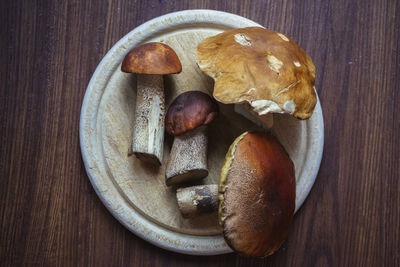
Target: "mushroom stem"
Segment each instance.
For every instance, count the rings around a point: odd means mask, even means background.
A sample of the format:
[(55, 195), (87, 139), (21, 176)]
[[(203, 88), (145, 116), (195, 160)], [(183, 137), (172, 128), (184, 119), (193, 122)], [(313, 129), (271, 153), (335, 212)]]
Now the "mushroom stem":
[(273, 126), (273, 117), (272, 113), (269, 113), (262, 115), (257, 114), (251, 107), (248, 103), (243, 103), (241, 104), (235, 104), (234, 107), (234, 111), (257, 125), (267, 130), (271, 129)]
[(179, 209), (183, 217), (191, 217), (196, 215), (205, 214), (209, 213), (216, 212), (218, 208), (218, 185), (214, 184), (204, 185), (181, 188), (177, 189), (177, 193), (176, 193)]
[(175, 136), (166, 169), (166, 183), (168, 186), (174, 184), (202, 179), (208, 175), (207, 162), (207, 148), (208, 142), (206, 126), (202, 126), (179, 136)]
[(164, 134), (165, 102), (163, 83), (163, 75), (143, 74), (137, 74), (137, 95), (136, 102), (135, 121), (133, 137), (132, 150), (136, 157), (145, 161), (160, 165), (162, 161), (163, 154)]

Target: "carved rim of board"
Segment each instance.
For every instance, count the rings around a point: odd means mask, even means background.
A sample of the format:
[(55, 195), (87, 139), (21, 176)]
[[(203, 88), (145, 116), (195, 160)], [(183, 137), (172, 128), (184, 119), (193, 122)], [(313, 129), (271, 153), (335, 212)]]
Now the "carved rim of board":
[[(151, 40), (155, 38), (187, 30), (191, 31), (209, 29), (218, 33), (229, 29), (256, 26), (261, 27), (260, 25), (250, 20), (234, 14), (210, 10), (186, 10), (164, 15), (151, 20), (139, 26), (127, 34), (112, 47), (104, 57), (96, 69), (88, 85), (81, 109), (80, 126), (80, 143), (83, 160), (89, 178), (95, 191), (105, 206), (119, 222), (132, 232), (143, 239), (159, 247), (179, 253), (198, 255), (215, 255), (233, 252), (224, 241), (222, 235), (212, 236), (197, 236), (175, 232), (151, 220), (134, 207), (120, 194), (117, 186), (109, 175), (104, 157), (101, 151), (101, 124), (104, 111), (100, 109), (100, 105), (106, 84), (125, 56), (125, 52), (137, 45)], [(313, 185), (319, 169), (323, 148), (324, 136), (322, 110), (318, 100), (314, 113), (307, 126), (307, 130), (312, 137), (308, 144), (313, 152), (312, 159), (307, 161), (302, 168), (307, 177), (300, 181), (297, 186), (296, 212), (304, 201)]]

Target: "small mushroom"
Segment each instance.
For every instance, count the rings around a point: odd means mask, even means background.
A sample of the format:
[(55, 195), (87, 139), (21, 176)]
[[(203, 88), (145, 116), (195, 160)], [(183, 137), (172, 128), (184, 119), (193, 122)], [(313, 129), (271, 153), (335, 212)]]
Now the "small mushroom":
[(121, 70), (124, 72), (137, 74), (137, 92), (134, 129), (132, 147), (132, 152), (140, 159), (157, 165), (161, 164), (163, 155), (164, 135), (165, 101), (163, 79), (163, 75), (168, 74), (173, 74), (181, 72), (182, 68), (180, 61), (178, 57), (172, 48), (162, 43), (147, 43), (142, 45), (135, 47), (126, 55), (122, 63)]
[(181, 94), (173, 101), (168, 109), (166, 117), (166, 131), (170, 134), (175, 136), (166, 169), (166, 184), (169, 185), (201, 179), (208, 175), (207, 162), (207, 148), (208, 142), (206, 125), (212, 122), (218, 113), (219, 109), (215, 100), (205, 93), (198, 91), (188, 91)]
[(295, 205), (296, 187), (294, 165), (286, 151), (276, 138), (270, 134), (261, 132), (245, 132), (234, 141), (227, 152), (221, 172), (217, 195), (216, 185), (196, 186), (176, 190), (179, 209), (187, 216), (193, 216), (205, 212), (216, 211), (216, 202), (218, 202), (218, 217), (219, 223), (223, 229), (223, 234), (227, 243), (234, 251), (248, 256), (263, 257), (270, 255), (276, 251), (287, 236), (293, 217)]
[(215, 80), (213, 96), (217, 101), (226, 104), (243, 104), (245, 109), (239, 109), (238, 112), (249, 118), (243, 111), (247, 109), (251, 114), (255, 115), (269, 127), (273, 126), (271, 113), (288, 113), (299, 119), (307, 119), (312, 115), (317, 99), (314, 89), (315, 75), (315, 67), (311, 59), (303, 49), (294, 41), (284, 34), (258, 27), (251, 27), (230, 30), (203, 40), (197, 47), (196, 52), (200, 69)]

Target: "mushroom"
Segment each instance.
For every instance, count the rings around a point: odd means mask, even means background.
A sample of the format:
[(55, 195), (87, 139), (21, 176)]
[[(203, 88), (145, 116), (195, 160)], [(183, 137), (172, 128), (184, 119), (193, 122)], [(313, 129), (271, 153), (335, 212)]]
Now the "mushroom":
[(170, 134), (175, 136), (166, 169), (166, 183), (168, 186), (173, 184), (202, 179), (208, 175), (207, 162), (207, 149), (208, 141), (206, 129), (206, 125), (212, 122), (218, 113), (219, 110), (218, 105), (208, 94), (198, 91), (188, 91), (179, 95), (171, 104), (168, 109), (166, 116), (166, 131)]
[(177, 197), (180, 210), (187, 215), (199, 214), (216, 210), (216, 204), (218, 201), (218, 217), (219, 223), (223, 230), (223, 236), (229, 246), (236, 252), (249, 256), (262, 257), (270, 255), (276, 251), (287, 236), (293, 217), (295, 206), (296, 186), (294, 165), (286, 151), (276, 138), (269, 133), (261, 132), (245, 132), (234, 141), (227, 152), (220, 176), (218, 191), (215, 185), (206, 185), (177, 189)]
[(181, 72), (182, 68), (180, 61), (178, 57), (172, 48), (162, 43), (147, 43), (142, 45), (135, 47), (126, 55), (122, 63), (121, 70), (124, 72), (137, 74), (137, 90), (134, 131), (132, 145), (132, 152), (140, 159), (157, 165), (161, 165), (163, 154), (164, 134), (165, 100), (163, 80), (163, 75), (168, 74), (173, 74)]
[[(288, 113), (299, 119), (307, 119), (312, 115), (316, 100), (316, 94), (313, 87), (315, 80), (315, 67), (311, 59), (303, 49), (293, 40), (281, 33), (258, 27), (251, 27), (230, 30), (203, 40), (197, 47), (196, 52), (200, 69), (215, 80), (213, 96), (217, 100), (225, 104), (243, 104), (245, 109), (235, 109), (249, 119), (251, 114), (256, 115), (259, 119), (270, 127), (272, 126), (272, 117), (270, 113)], [(250, 112), (243, 112), (246, 108)]]

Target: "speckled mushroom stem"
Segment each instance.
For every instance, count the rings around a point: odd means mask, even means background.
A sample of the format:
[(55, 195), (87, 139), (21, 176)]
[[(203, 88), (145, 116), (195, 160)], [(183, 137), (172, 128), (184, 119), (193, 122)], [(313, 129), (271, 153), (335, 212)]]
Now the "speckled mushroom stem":
[(206, 126), (202, 126), (179, 136), (175, 136), (166, 169), (166, 184), (169, 185), (192, 181), (202, 179), (208, 175), (207, 160), (207, 150), (208, 142)]
[(163, 154), (164, 134), (165, 104), (165, 100), (162, 75), (142, 74), (137, 74), (137, 93), (134, 131), (133, 135), (132, 150), (136, 157), (142, 160), (155, 164), (160, 165), (162, 161)]
[(206, 214), (216, 212), (218, 209), (218, 185), (214, 184), (207, 185), (202, 185), (183, 188), (179, 188), (176, 193), (179, 209), (184, 218), (191, 217), (202, 214)]

